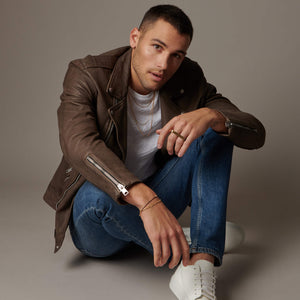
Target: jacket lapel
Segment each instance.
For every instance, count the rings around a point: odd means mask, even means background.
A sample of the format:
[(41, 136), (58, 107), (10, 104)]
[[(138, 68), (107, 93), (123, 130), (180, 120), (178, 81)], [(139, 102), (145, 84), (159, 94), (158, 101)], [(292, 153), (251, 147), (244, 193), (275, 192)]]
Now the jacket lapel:
[(118, 144), (122, 154), (122, 158), (124, 161), (126, 157), (127, 139), (127, 95), (130, 76), (131, 50), (129, 46), (123, 49), (126, 50), (119, 58), (116, 63), (112, 71), (106, 90), (110, 95), (113, 99), (113, 106), (109, 108), (109, 114), (115, 126)]

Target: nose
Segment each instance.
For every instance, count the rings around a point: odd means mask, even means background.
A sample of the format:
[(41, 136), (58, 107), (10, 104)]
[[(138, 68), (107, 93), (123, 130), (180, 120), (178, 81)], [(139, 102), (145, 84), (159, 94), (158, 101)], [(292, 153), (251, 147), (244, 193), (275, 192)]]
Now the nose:
[(157, 62), (157, 67), (162, 70), (166, 70), (168, 66), (169, 60), (169, 56), (170, 55), (163, 53), (159, 55)]

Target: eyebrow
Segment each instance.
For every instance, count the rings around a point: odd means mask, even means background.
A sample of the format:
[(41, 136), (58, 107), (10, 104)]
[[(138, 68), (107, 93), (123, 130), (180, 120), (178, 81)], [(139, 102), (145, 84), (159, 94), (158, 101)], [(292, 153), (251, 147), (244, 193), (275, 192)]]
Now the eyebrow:
[[(162, 41), (158, 39), (155, 38), (151, 40), (154, 42), (155, 42), (159, 43), (165, 47), (166, 48), (168, 48), (168, 46)], [(180, 53), (184, 55), (186, 55), (186, 52), (182, 50), (178, 50), (174, 52)]]

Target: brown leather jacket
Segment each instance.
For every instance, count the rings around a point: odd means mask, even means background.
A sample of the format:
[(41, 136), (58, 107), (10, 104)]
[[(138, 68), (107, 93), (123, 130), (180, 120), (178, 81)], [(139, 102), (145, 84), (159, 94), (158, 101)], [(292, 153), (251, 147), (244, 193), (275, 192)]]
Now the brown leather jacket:
[[(55, 252), (59, 250), (63, 242), (71, 213), (74, 195), (86, 179), (121, 203), (120, 196), (127, 193), (130, 186), (140, 181), (124, 166), (126, 154), (126, 141), (127, 110), (126, 100), (130, 74), (131, 49), (127, 46), (96, 56), (87, 56), (86, 58), (72, 61), (65, 76), (61, 98), (61, 104), (58, 111), (59, 135), (63, 158), (44, 195), (44, 200), (56, 211), (55, 232)], [(198, 64), (186, 58), (178, 70), (165, 86), (160, 91), (160, 98), (163, 126), (174, 116), (203, 107), (208, 107), (218, 110), (227, 118), (228, 138), (237, 146), (249, 149), (259, 148), (264, 144), (265, 132), (263, 125), (252, 115), (242, 112), (227, 99), (217, 93), (215, 87), (207, 82)], [(162, 150), (163, 155), (159, 155), (162, 163), (167, 155)]]

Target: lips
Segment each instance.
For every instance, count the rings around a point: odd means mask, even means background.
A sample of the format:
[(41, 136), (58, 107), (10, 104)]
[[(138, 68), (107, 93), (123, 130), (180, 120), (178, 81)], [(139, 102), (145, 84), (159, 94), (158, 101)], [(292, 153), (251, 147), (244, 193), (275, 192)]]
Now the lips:
[(159, 81), (163, 80), (163, 74), (162, 73), (154, 72), (150, 72), (151, 75), (154, 81)]

